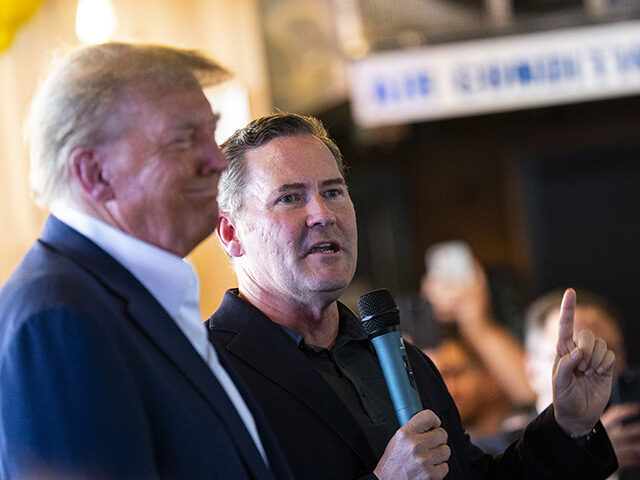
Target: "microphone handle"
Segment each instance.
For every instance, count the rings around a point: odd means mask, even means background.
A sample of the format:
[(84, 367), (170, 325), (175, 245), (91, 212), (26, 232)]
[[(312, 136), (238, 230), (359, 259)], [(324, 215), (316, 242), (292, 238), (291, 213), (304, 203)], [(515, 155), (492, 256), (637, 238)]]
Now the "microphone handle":
[(419, 394), (410, 381), (410, 369), (400, 331), (397, 330), (373, 337), (371, 340), (379, 360), (399, 424), (403, 425), (417, 413), (423, 409)]

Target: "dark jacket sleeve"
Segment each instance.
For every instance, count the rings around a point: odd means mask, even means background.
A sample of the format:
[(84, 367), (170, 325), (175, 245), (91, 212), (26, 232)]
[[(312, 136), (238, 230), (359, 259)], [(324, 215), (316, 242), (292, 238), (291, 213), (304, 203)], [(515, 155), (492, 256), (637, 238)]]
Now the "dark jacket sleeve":
[(605, 479), (617, 469), (617, 461), (612, 447), (604, 428), (598, 423), (597, 432), (584, 447), (570, 437), (559, 427), (554, 418), (551, 405), (530, 423), (520, 439), (510, 445), (503, 454), (493, 458), (483, 453), (469, 442), (469, 459), (475, 479), (489, 478), (504, 479), (512, 478), (535, 479)]
[(596, 433), (584, 447), (575, 440), (570, 438), (555, 421), (552, 409), (548, 408), (530, 423), (520, 439), (508, 446), (504, 453), (495, 457), (486, 454), (471, 442), (468, 434), (464, 432), (458, 411), (437, 369), (428, 357), (411, 345), (407, 343), (407, 351), (424, 407), (433, 410), (440, 418), (449, 435), (448, 442), (452, 452), (449, 463), (451, 479), (527, 479), (562, 480), (585, 479), (604, 480), (617, 469), (617, 461), (611, 444), (603, 428), (598, 428)]

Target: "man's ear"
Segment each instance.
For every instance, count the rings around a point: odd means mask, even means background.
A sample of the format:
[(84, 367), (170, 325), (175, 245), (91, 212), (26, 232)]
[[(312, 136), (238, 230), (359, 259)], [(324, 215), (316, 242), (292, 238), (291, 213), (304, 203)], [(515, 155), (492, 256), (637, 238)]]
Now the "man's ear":
[(103, 157), (95, 150), (88, 147), (80, 146), (73, 149), (70, 155), (70, 165), (71, 173), (84, 195), (89, 196), (94, 202), (102, 203), (114, 199), (114, 193), (108, 181), (104, 178), (103, 171)]
[(239, 257), (243, 256), (245, 252), (237, 235), (237, 231), (235, 226), (230, 218), (228, 213), (222, 212), (219, 217), (217, 226), (216, 233), (225, 251), (232, 257)]

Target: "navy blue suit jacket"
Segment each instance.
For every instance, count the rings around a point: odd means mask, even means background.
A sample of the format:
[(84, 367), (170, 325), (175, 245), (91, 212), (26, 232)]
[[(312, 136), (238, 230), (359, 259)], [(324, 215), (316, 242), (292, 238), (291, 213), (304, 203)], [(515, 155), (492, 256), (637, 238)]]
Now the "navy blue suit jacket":
[[(308, 480), (374, 478), (371, 473), (378, 462), (359, 425), (346, 406), (286, 333), (257, 309), (228, 290), (221, 305), (208, 321), (212, 341), (225, 353), (252, 390), (271, 424), (296, 478)], [(423, 405), (437, 414), (447, 432), (451, 455), (447, 480), (494, 479), (508, 480), (521, 479), (571, 480), (576, 479), (604, 479), (618, 467), (608, 436), (602, 431), (595, 436), (589, 449), (582, 448), (565, 434), (554, 420), (549, 408), (530, 424), (520, 441), (509, 446), (503, 455), (495, 457), (485, 454), (471, 443), (463, 429), (457, 409), (433, 363), (421, 352), (407, 343), (407, 350)]]
[(254, 415), (271, 467), (266, 466), (238, 414), (214, 375), (166, 312), (130, 272), (85, 237), (51, 216), (47, 221), (41, 236), (0, 291), (0, 478), (139, 479), (260, 479), (291, 478), (290, 471), (272, 434), (249, 392), (228, 364), (221, 359)]

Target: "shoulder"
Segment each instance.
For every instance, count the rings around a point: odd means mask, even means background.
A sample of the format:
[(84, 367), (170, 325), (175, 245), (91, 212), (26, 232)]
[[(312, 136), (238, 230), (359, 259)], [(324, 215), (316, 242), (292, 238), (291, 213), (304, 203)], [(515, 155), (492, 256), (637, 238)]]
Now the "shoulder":
[(246, 300), (239, 296), (237, 289), (230, 289), (225, 292), (222, 302), (218, 308), (205, 323), (210, 332), (215, 330), (216, 334), (224, 332), (233, 333), (237, 333), (249, 330), (252, 331), (258, 328), (262, 331), (268, 331), (272, 326), (273, 322), (258, 309)]
[(40, 245), (36, 244), (27, 254), (0, 291), (0, 333), (3, 350), (17, 333), (43, 329), (51, 333), (56, 330), (74, 332), (89, 319), (103, 319), (112, 318), (122, 307), (122, 300), (111, 292), (95, 277), (65, 257)]
[(405, 346), (409, 362), (413, 371), (417, 386), (425, 408), (429, 408), (440, 414), (448, 410), (453, 409), (457, 411), (455, 404), (437, 368), (431, 359), (420, 350), (409, 342), (405, 342)]
[(405, 347), (409, 360), (414, 371), (418, 370), (423, 374), (431, 376), (443, 386), (444, 386), (444, 382), (437, 368), (431, 359), (419, 349), (409, 342), (404, 341)]
[(99, 297), (103, 295), (106, 289), (100, 280), (70, 260), (54, 252), (43, 253), (34, 247), (27, 255), (16, 269), (0, 291), (0, 311), (5, 315), (8, 309), (21, 312), (21, 316), (30, 316), (43, 309), (54, 307), (84, 306), (93, 310)]

